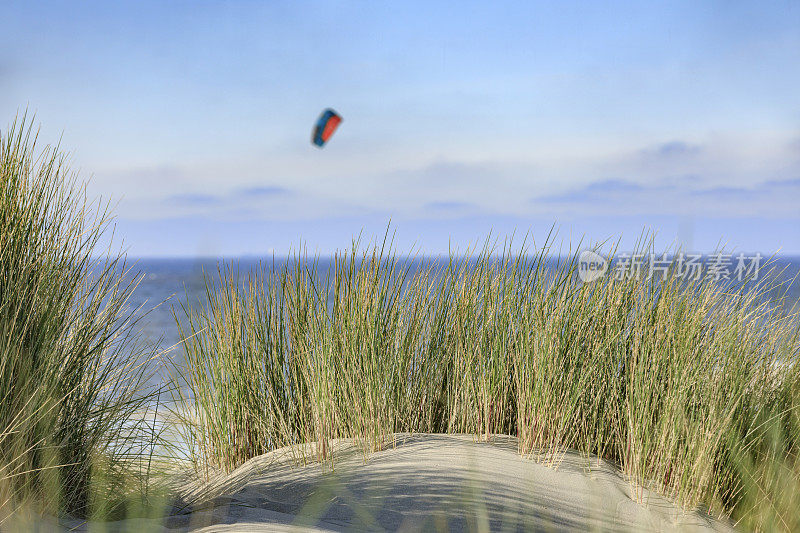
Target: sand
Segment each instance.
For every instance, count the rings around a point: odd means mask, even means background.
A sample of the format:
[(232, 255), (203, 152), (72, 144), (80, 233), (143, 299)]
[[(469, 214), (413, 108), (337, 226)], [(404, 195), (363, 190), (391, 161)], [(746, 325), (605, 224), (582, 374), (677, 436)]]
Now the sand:
[[(188, 473), (175, 477), (175, 489), (183, 498), (166, 520), (132, 520), (103, 524), (106, 531), (216, 532), (271, 531), (602, 531), (733, 531), (729, 523), (713, 519), (699, 511), (685, 512), (655, 493), (632, 487), (612, 465), (567, 453), (556, 467), (544, 465), (518, 455), (515, 438), (495, 437), (491, 443), (480, 442), (473, 436), (433, 435), (398, 435), (396, 442), (366, 458), (352, 445), (342, 441), (334, 444), (334, 469), (315, 463), (298, 466), (286, 448), (252, 459), (229, 475), (216, 475), (208, 482), (200, 482)], [(75, 521), (61, 525), (76, 527), (78, 532), (97, 530)]]

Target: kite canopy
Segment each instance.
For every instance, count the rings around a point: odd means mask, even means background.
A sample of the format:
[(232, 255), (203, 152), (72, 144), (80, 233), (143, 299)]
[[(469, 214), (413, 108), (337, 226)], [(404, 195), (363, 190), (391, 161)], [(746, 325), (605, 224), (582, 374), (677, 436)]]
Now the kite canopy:
[(323, 147), (331, 137), (339, 125), (342, 121), (342, 118), (333, 110), (329, 108), (324, 110), (318, 119), (313, 131), (312, 138), (312, 143), (319, 147)]

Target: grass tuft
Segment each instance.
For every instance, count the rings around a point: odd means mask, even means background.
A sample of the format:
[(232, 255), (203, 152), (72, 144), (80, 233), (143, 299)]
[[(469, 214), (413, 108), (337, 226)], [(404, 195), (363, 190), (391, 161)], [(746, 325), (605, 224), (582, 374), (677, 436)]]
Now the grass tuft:
[(131, 315), (125, 304), (138, 282), (121, 255), (94, 256), (109, 225), (108, 205), (87, 202), (85, 187), (67, 167), (65, 156), (57, 147), (39, 147), (36, 132), (23, 115), (0, 135), (0, 515), (2, 521), (13, 511), (28, 506), (53, 516), (65, 513), (82, 516), (107, 514), (141, 482), (139, 463), (149, 444), (144, 422), (136, 422), (149, 400), (144, 388), (153, 351), (144, 348), (129, 328)]

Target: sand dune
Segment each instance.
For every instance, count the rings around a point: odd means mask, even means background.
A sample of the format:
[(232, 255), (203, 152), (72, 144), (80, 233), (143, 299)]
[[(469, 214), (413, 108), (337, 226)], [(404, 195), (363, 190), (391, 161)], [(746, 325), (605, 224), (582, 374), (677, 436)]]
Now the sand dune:
[[(697, 511), (686, 513), (656, 494), (639, 489), (641, 504), (631, 497), (635, 491), (613, 466), (567, 453), (555, 469), (519, 456), (514, 438), (497, 436), (492, 443), (478, 442), (471, 436), (433, 435), (399, 435), (395, 444), (366, 458), (353, 446), (345, 442), (334, 443), (334, 468), (313, 464), (296, 466), (287, 448), (252, 459), (231, 474), (215, 476), (210, 482), (200, 483), (187, 474), (174, 480), (183, 501), (165, 521), (126, 521), (107, 524), (109, 531), (200, 531), (204, 532), (245, 531), (646, 531), (674, 530), (689, 531), (730, 531), (733, 527)], [(80, 530), (87, 530), (86, 525), (71, 524)]]

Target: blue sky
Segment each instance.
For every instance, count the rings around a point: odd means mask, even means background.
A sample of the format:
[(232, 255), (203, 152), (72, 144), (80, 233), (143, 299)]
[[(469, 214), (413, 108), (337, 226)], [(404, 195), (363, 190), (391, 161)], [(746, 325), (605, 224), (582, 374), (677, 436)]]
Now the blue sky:
[[(116, 202), (117, 236), (134, 256), (280, 254), (302, 242), (321, 254), (347, 246), (354, 235), (381, 235), (390, 219), (399, 249), (437, 253), (479, 241), (489, 233), (545, 235), (554, 223), (565, 240), (619, 238), (629, 243), (646, 227), (657, 231), (664, 246), (676, 239), (691, 249), (709, 251), (721, 241), (738, 250), (800, 254), (800, 4), (796, 2), (440, 2), (114, 2), (3, 2), (0, 24), (0, 128), (27, 106), (41, 124), (43, 139), (70, 149), (72, 165), (91, 181), (90, 193)], [(345, 119), (329, 146), (320, 151), (309, 143), (311, 126), (322, 109), (331, 106)]]

